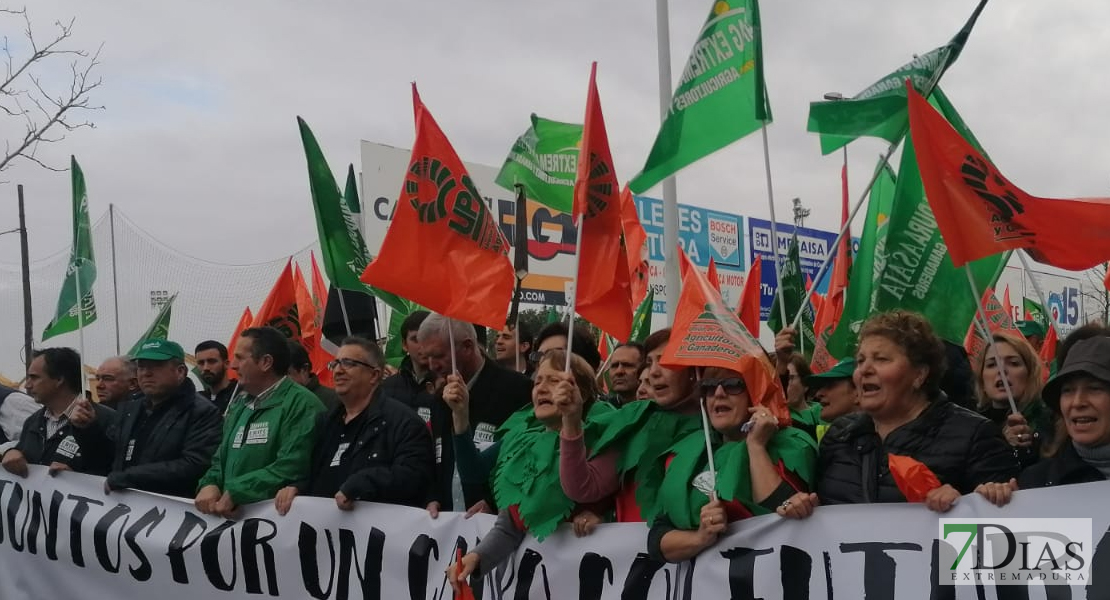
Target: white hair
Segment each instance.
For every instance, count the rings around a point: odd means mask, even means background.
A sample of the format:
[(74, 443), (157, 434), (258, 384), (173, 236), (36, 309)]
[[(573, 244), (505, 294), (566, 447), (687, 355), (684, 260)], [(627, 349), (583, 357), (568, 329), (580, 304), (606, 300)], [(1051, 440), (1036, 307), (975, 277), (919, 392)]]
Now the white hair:
[(453, 334), (456, 347), (467, 340), (473, 340), (477, 345), (477, 336), (475, 328), (472, 324), (452, 319), (436, 313), (432, 313), (422, 322), (417, 332), (418, 340), (422, 343), (431, 339), (440, 339), (447, 342)]

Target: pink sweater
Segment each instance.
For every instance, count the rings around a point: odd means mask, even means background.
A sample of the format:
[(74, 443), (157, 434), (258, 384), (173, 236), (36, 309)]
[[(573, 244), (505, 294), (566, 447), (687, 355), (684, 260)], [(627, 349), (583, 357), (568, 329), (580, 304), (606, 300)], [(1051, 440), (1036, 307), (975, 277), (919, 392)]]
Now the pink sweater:
[(570, 439), (560, 435), (560, 458), (559, 470), (562, 489), (568, 498), (579, 503), (589, 503), (598, 502), (611, 496), (617, 492), (620, 484), (616, 468), (617, 453), (611, 450), (587, 461), (588, 452), (581, 433), (576, 438)]

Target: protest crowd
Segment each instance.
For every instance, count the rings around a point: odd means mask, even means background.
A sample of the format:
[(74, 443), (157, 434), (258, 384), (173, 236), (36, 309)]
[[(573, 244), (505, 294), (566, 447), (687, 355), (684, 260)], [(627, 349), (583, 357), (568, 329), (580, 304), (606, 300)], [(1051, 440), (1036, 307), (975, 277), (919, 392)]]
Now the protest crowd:
[[(417, 130), (411, 166), (380, 254), (371, 261), (308, 125), (300, 122), (328, 278), (335, 287), (375, 295), (395, 312), (388, 337), (350, 335), (326, 351), (300, 271), (283, 273), (302, 323), (291, 329), (276, 310), (247, 311), (228, 343), (207, 339), (188, 352), (165, 331), (150, 333), (127, 355), (108, 358), (96, 370), (96, 397), (84, 393), (83, 356), (71, 347), (34, 350), (22, 391), (0, 387), (0, 449), (4, 471), (25, 478), (31, 465), (104, 477), (104, 492), (133, 489), (190, 499), (198, 512), (235, 521), (244, 505), (269, 502), (283, 516), (304, 497), (334, 499), (335, 509), (348, 512), (364, 501), (424, 509), (432, 520), (447, 512), (497, 515), (490, 531), (448, 568), (455, 588), (502, 565), (529, 536), (541, 542), (562, 526), (583, 538), (611, 523), (643, 523), (648, 557), (661, 564), (688, 561), (714, 546), (734, 522), (753, 517), (804, 520), (833, 504), (911, 503), (946, 514), (963, 496), (977, 495), (1002, 508), (1023, 490), (1110, 479), (1110, 326), (1086, 323), (1061, 338), (1035, 314), (1015, 323), (996, 299), (975, 263), (1024, 251), (1040, 263), (1078, 270), (1110, 259), (1101, 232), (1052, 228), (1036, 220), (1038, 201), (1009, 185), (981, 155), (935, 84), (950, 58), (917, 61), (906, 68), (939, 69), (928, 85), (883, 86), (904, 100), (900, 114), (918, 153), (903, 158), (899, 186), (910, 176), (929, 194), (912, 212), (935, 219), (928, 232), (944, 264), (926, 265), (935, 250), (919, 249), (913, 266), (932, 269), (923, 288), (945, 294), (942, 313), (883, 296), (870, 269), (892, 268), (903, 249), (867, 264), (863, 254), (879, 252), (870, 215), (855, 265), (846, 242), (835, 249), (828, 294), (818, 301), (800, 279), (796, 247), (775, 261), (779, 279), (770, 322), (774, 348), (759, 344), (759, 277), (750, 274), (738, 308), (724, 305), (712, 262), (704, 273), (678, 248), (681, 283), (673, 323), (651, 330), (652, 300), (640, 251), (645, 236), (614, 173), (593, 73), (584, 124), (576, 130), (582, 157), (575, 184), (556, 191), (537, 183), (517, 186), (518, 200), (548, 198), (576, 219), (579, 261), (567, 312), (533, 332), (517, 319), (525, 251), (509, 259), (509, 246), (444, 135), (413, 88)], [(1026, 212), (1005, 216), (1025, 237), (991, 237), (995, 206), (1020, 199)], [(74, 308), (50, 326), (73, 331), (84, 326), (86, 280), (73, 283)], [(632, 187), (649, 187), (684, 165), (650, 165)], [(918, 234), (895, 231), (899, 216), (889, 208), (888, 249)], [(525, 182), (534, 172), (519, 159), (530, 150), (522, 146), (506, 163)], [(940, 286), (944, 278), (962, 283), (964, 267), (971, 285), (957, 293)], [(971, 238), (952, 227), (955, 220), (982, 226)], [(958, 53), (975, 18), (944, 51)], [(314, 262), (313, 295), (328, 298)], [(540, 123), (535, 117), (528, 135), (534, 152)], [(951, 203), (976, 204), (979, 208), (958, 213)], [(843, 143), (862, 134), (838, 130)]]

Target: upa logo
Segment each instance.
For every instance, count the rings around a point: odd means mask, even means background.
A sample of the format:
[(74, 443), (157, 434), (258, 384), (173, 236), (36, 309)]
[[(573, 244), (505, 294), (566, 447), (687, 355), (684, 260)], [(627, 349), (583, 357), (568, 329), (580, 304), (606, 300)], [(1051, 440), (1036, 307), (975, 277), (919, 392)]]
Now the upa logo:
[(973, 519), (940, 519), (939, 528), (940, 547), (938, 576), (940, 585), (1026, 585), (1035, 581), (1047, 585), (1087, 585), (1090, 581), (1090, 566), (1093, 553), (1092, 520), (1088, 518), (1035, 518)]
[(708, 225), (709, 244), (713, 251), (715, 260), (722, 264), (739, 266), (738, 255), (740, 246), (739, 237), (739, 225), (735, 219), (728, 220), (713, 216), (708, 216)]

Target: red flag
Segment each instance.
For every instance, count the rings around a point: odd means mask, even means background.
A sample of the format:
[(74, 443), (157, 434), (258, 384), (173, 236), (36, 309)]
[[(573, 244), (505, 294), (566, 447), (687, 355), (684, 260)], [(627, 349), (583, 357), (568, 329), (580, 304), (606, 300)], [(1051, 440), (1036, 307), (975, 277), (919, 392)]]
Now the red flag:
[[(227, 346), (229, 357), (233, 357), (237, 343), (242, 331), (250, 327), (254, 319), (251, 309), (247, 306), (244, 310)], [(229, 367), (230, 377), (234, 378), (238, 378), (237, 371)]]
[[(416, 135), (410, 162), (394, 215), (378, 256), (364, 271), (361, 281), (393, 293), (446, 316), (500, 330), (505, 326), (507, 312), (516, 279), (514, 269), (508, 258), (508, 243), (449, 141), (420, 99), (414, 83), (413, 88)], [(625, 271), (626, 262), (621, 260), (621, 270)], [(615, 253), (606, 255), (611, 263)]]
[(574, 213), (580, 225), (578, 234), (582, 236), (575, 289), (576, 313), (617, 339), (628, 339), (631, 334), (633, 309), (628, 257), (622, 234), (622, 217), (619, 186), (609, 145), (596, 82), (596, 62), (592, 64), (581, 148), (574, 191)]
[(319, 320), (316, 314), (316, 308), (302, 272), (298, 264), (296, 264), (294, 270), (295, 295), (301, 332), (301, 338), (300, 342), (306, 351), (315, 371), (316, 364), (313, 358), (319, 345), (321, 333), (318, 324)]
[[(831, 336), (840, 320), (844, 307), (844, 297), (848, 285), (849, 275), (851, 268), (851, 230), (847, 230), (836, 250), (836, 255), (834, 260), (830, 277), (828, 290), (820, 308), (816, 313), (814, 328), (818, 339)], [(848, 223), (849, 215), (849, 194), (847, 172), (847, 165), (842, 167), (842, 228)]]
[(719, 277), (714, 259), (710, 257), (709, 263), (706, 276), (708, 281), (719, 294), (721, 291)]
[(1007, 284), (1004, 291), (1002, 302), (1003, 309), (1010, 318), (1012, 323), (1014, 319), (1014, 308), (1011, 303), (1010, 296), (1010, 292), (1008, 284)]
[(629, 267), (632, 304), (637, 305), (646, 297), (648, 291), (650, 275), (649, 266), (649, 249), (647, 243), (647, 234), (639, 220), (633, 195), (626, 183), (621, 193), (620, 199), (622, 228)]
[[(1004, 331), (1012, 332), (1020, 336), (1020, 334), (1014, 325), (1010, 314), (998, 300), (992, 288), (988, 287), (984, 292), (980, 301), (988, 320), (989, 333)], [(988, 340), (979, 332), (979, 314), (977, 311), (965, 337), (964, 345), (972, 365), (977, 364), (977, 356), (984, 351), (989, 344)]]
[(1043, 377), (1046, 381), (1051, 374), (1051, 367), (1056, 358), (1058, 342), (1058, 336), (1055, 324), (1050, 323), (1048, 330), (1039, 352), (1039, 356), (1045, 367), (1043, 370)]
[(695, 267), (682, 249), (678, 247), (681, 262), (687, 263), (670, 340), (660, 361), (663, 366), (719, 367), (738, 372), (742, 375), (753, 405), (766, 406), (784, 427), (791, 423), (782, 386), (763, 349), (731, 310), (725, 304), (719, 292), (715, 290), (706, 277)]
[(888, 467), (896, 485), (909, 502), (924, 502), (929, 491), (941, 487), (941, 483), (935, 474), (928, 466), (908, 456), (888, 454)]
[(256, 314), (252, 323), (252, 327), (270, 326), (279, 330), (289, 339), (301, 341), (302, 337), (295, 282), (293, 274), (292, 263), (290, 259), (278, 278), (266, 299)]
[(1110, 222), (1110, 198), (1080, 199), (1054, 199), (1031, 196), (1014, 185), (952, 128), (947, 121), (910, 87), (908, 91), (911, 129), (916, 156), (927, 198), (955, 266), (1008, 250), (1025, 249), (1034, 260), (1068, 270), (1086, 270), (1110, 259), (1110, 238), (1106, 224)]
[(334, 355), (325, 348), (325, 339), (322, 332), (322, 324), (328, 298), (328, 288), (324, 281), (315, 258), (314, 253), (310, 253), (312, 268), (312, 300), (315, 311), (314, 323), (317, 334), (317, 341), (314, 352), (310, 354), (314, 372), (321, 384), (330, 387), (334, 385), (331, 371), (327, 366), (330, 361), (334, 360)]
[(762, 264), (761, 255), (757, 255), (747, 272), (737, 309), (738, 317), (752, 337), (758, 339), (760, 326), (760, 315)]
[(1110, 290), (1110, 266), (1108, 266), (1106, 270), (1106, 274), (1104, 278), (1104, 287), (1108, 290)]

